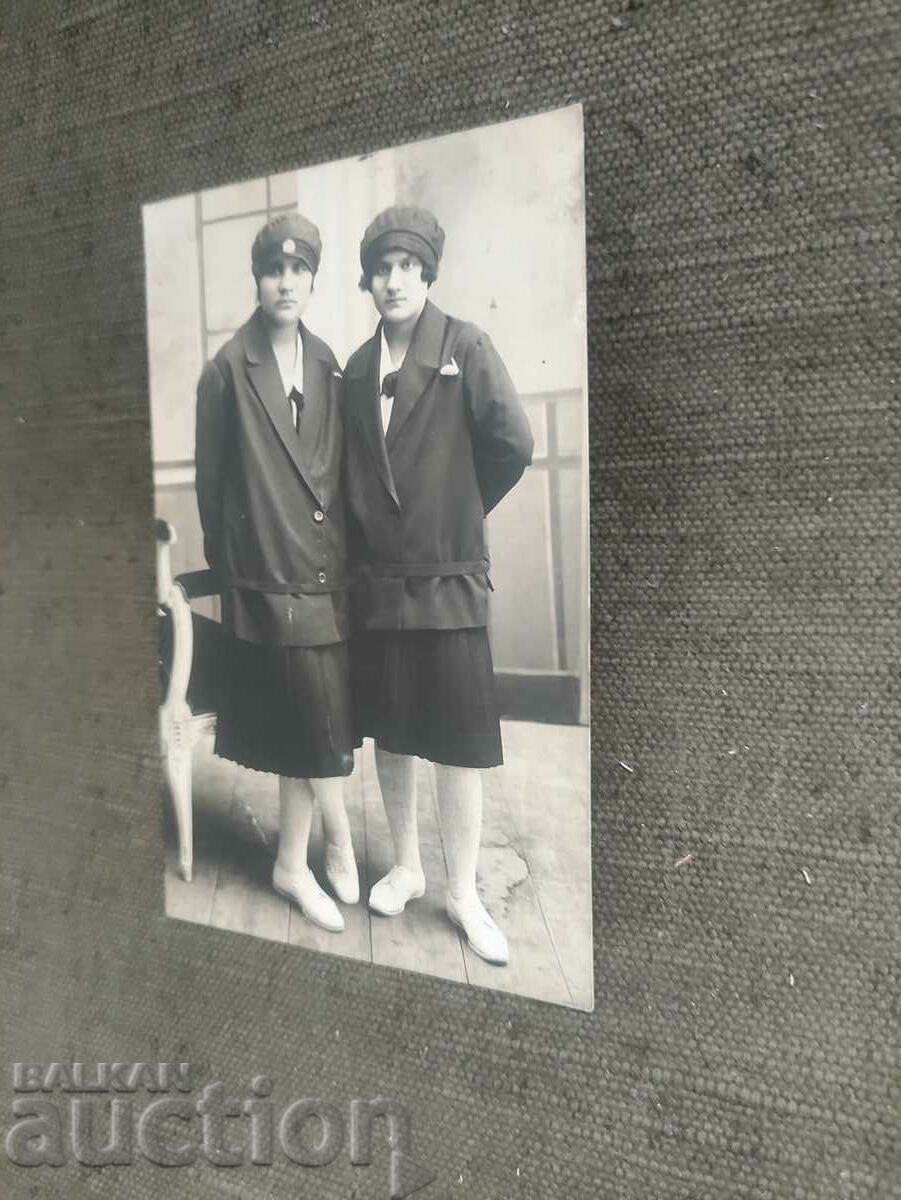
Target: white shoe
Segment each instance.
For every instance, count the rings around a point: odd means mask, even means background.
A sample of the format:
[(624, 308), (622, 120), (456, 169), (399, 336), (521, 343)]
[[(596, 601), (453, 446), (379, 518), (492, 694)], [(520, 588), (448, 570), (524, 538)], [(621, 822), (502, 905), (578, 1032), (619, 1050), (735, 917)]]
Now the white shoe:
[(446, 906), (449, 919), (465, 933), (469, 946), (475, 953), (488, 962), (498, 965), (507, 965), (509, 958), (509, 950), (507, 939), (478, 899), (458, 902), (449, 892), (446, 897)]
[(339, 900), (346, 904), (351, 905), (358, 903), (360, 898), (360, 890), (357, 866), (352, 844), (341, 846), (327, 841), (325, 849), (324, 862), (325, 875)]
[(295, 902), (303, 914), (314, 924), (330, 932), (342, 932), (345, 927), (343, 916), (335, 903), (319, 885), (311, 871), (307, 871), (299, 875), (291, 875), (276, 864), (273, 871), (272, 883), (275, 890), (286, 898)]
[(425, 891), (425, 880), (421, 869), (418, 873), (407, 867), (396, 865), (381, 879), (374, 884), (370, 892), (369, 901), (369, 908), (383, 916), (395, 916), (403, 912), (408, 901), (423, 896)]

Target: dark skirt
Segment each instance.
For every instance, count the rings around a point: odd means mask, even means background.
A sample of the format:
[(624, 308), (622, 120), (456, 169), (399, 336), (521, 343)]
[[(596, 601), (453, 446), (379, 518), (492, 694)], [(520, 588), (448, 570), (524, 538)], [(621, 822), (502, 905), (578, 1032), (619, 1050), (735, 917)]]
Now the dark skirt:
[(401, 754), (415, 755), (440, 764), (467, 767), (493, 767), (503, 763), (502, 747), (491, 651), (485, 627), (454, 630), (366, 631), (355, 636), (351, 643), (351, 654), (357, 746), (368, 735), (383, 749)]
[(295, 778), (323, 778), (349, 775), (353, 769), (353, 727), (347, 642), (311, 647), (254, 644), (234, 637), (228, 639), (227, 660), (217, 718), (215, 753), (252, 769)]

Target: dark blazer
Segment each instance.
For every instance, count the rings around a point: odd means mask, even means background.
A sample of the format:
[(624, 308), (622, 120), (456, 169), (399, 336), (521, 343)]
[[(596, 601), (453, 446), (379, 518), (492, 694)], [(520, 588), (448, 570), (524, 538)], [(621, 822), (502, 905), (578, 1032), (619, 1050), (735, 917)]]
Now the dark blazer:
[(528, 422), (506, 368), (487, 335), (473, 325), (449, 317), (427, 301), (401, 369), (387, 435), (381, 425), (378, 375), (381, 328), (352, 355), (345, 370), (343, 389), (346, 451), (345, 477), (354, 568), (354, 609), (359, 624), (368, 629), (445, 629), (483, 626), (487, 623), (488, 556), (483, 519), (519, 479), (532, 458), (533, 442)]
[(299, 437), (294, 427), (275, 358), (259, 309), (204, 367), (198, 386), (195, 460), (197, 497), (207, 560), (219, 572), (223, 589), (235, 587), (270, 593), (320, 594), (338, 591), (347, 586), (345, 511), (340, 479), (343, 440), (339, 402), (340, 371), (329, 347), (302, 325), (304, 398)]

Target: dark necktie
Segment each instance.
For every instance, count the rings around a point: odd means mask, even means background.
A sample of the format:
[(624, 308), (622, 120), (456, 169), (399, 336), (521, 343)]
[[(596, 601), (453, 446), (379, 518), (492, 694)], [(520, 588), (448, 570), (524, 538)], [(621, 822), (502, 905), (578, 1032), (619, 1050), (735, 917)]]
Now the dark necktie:
[[(293, 386), (288, 397), (289, 407), (295, 431), (299, 431), (300, 418), (304, 405), (304, 395)], [(293, 400), (293, 407), (291, 403)]]
[(390, 371), (385, 376), (382, 383), (382, 393), (385, 397), (393, 399), (396, 395), (397, 383), (399, 371)]

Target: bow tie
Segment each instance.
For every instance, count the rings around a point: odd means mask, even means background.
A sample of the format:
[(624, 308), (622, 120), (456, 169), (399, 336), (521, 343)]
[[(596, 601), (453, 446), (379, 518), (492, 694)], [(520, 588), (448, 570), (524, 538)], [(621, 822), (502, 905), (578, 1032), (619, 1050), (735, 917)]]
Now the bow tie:
[(393, 399), (396, 395), (397, 383), (399, 371), (390, 371), (385, 376), (383, 380), (381, 389), (382, 393), (385, 397)]

